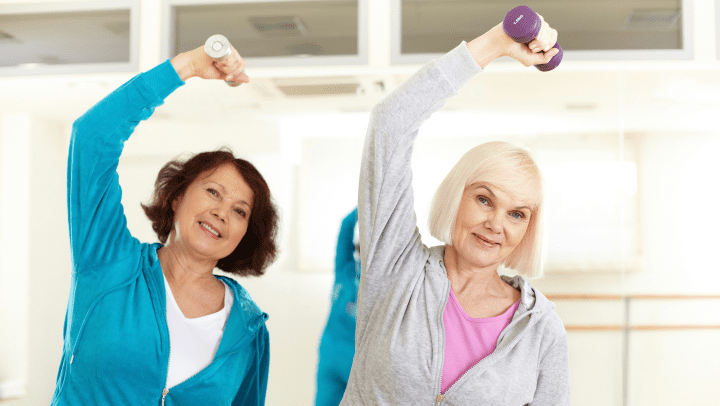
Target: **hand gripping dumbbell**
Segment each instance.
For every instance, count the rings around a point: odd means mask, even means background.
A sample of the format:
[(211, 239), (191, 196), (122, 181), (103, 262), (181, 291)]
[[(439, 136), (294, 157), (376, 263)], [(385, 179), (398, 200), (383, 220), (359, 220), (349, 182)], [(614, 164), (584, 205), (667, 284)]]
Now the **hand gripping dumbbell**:
[[(527, 44), (536, 38), (540, 31), (542, 22), (539, 16), (533, 10), (526, 6), (518, 6), (506, 14), (503, 23), (504, 32), (516, 42)], [(559, 44), (555, 43), (554, 47), (560, 51), (547, 63), (543, 64), (534, 65), (537, 69), (544, 72), (549, 71), (557, 67), (561, 62), (563, 55), (563, 51)]]
[[(223, 61), (231, 55), (231, 47), (229, 42), (225, 36), (218, 34), (208, 38), (205, 44), (204, 49), (207, 55), (211, 57), (214, 61), (219, 62)], [(242, 82), (224, 81), (230, 86), (236, 87), (242, 84)]]

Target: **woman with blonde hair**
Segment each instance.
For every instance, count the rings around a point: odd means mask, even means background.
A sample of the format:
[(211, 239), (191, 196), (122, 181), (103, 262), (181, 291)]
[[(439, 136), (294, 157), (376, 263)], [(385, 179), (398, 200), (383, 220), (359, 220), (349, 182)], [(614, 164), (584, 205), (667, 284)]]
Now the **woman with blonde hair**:
[[(553, 46), (558, 34), (543, 21), (539, 35), (527, 45), (514, 42), (503, 30), (501, 24), (426, 65), (374, 108), (364, 148), (359, 191), (359, 220), (362, 269), (358, 305), (356, 352), (347, 388), (341, 405), (408, 405), (565, 405), (570, 404), (567, 335), (552, 303), (525, 279), (542, 275), (542, 185), (539, 169), (526, 151), (503, 142), (484, 143), (465, 154), (440, 185), (433, 202), (430, 218), (430, 233), (446, 245), (429, 248), (422, 243), (416, 224), (412, 185), (411, 160), (413, 144), (421, 124), (450, 97), (494, 59), (508, 55), (526, 66), (548, 62), (558, 51)], [(513, 268), (521, 275), (512, 278), (498, 275), (500, 264)]]

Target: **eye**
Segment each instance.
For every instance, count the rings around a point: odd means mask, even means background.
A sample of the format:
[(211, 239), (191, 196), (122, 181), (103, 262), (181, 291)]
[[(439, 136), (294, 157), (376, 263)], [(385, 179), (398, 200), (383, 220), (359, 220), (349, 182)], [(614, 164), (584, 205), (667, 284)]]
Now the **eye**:
[(515, 211), (517, 212), (513, 212), (510, 214), (513, 218), (518, 219), (524, 219), (525, 217), (524, 213)]
[(210, 193), (215, 196), (219, 196), (219, 194), (215, 189), (211, 188), (207, 188), (206, 190)]
[(488, 199), (483, 196), (478, 196), (477, 199), (481, 204), (485, 205), (489, 205), (489, 203)]
[(243, 218), (247, 218), (247, 215), (245, 211), (241, 209), (236, 209), (235, 211)]

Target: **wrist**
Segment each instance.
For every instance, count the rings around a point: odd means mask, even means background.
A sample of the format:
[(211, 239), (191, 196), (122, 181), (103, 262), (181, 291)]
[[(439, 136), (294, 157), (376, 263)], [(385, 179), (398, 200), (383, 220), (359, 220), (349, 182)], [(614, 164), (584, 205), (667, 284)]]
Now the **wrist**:
[(498, 58), (507, 55), (506, 46), (506, 39), (512, 40), (506, 35), (502, 29), (502, 24), (498, 24), (484, 34), (467, 43), (467, 47), (476, 62), (480, 67), (485, 68), (489, 63)]
[(185, 81), (191, 77), (195, 76), (192, 62), (192, 58), (186, 53), (181, 53), (171, 59), (171, 63), (176, 72), (182, 81)]

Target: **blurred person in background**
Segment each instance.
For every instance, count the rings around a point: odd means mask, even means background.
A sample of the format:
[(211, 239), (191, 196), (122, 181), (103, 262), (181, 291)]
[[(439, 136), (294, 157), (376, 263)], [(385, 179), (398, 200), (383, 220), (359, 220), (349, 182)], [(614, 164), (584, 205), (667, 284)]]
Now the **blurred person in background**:
[(355, 330), (357, 315), (357, 298), (360, 276), (359, 232), (357, 225), (357, 207), (342, 220), (336, 249), (335, 266), (335, 280), (332, 295), (330, 312), (326, 326), (322, 335), (319, 348), (317, 380), (315, 406), (338, 406), (346, 389), (355, 350)]

